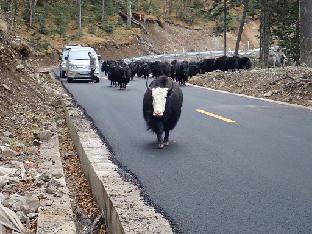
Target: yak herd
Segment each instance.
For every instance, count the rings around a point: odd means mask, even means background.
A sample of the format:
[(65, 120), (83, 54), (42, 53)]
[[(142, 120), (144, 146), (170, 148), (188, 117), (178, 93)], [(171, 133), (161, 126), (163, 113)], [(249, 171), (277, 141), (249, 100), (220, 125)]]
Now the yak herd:
[[(143, 100), (143, 115), (148, 129), (155, 133), (157, 137), (158, 148), (161, 149), (169, 145), (169, 132), (174, 129), (180, 117), (183, 100), (183, 94), (180, 85), (185, 85), (189, 77), (202, 73), (211, 72), (216, 70), (227, 71), (233, 71), (242, 69), (246, 70), (252, 68), (252, 61), (247, 57), (241, 57), (235, 56), (231, 57), (223, 56), (222, 57), (205, 59), (197, 62), (193, 61), (179, 61), (175, 60), (168, 62), (154, 61), (156, 62), (138, 61), (132, 62), (128, 64), (121, 60), (115, 61), (107, 61), (103, 62), (101, 69), (111, 82), (111, 86), (120, 87), (120, 89), (126, 88), (127, 84), (136, 76), (146, 78), (146, 89)], [(281, 53), (270, 57), (274, 66), (283, 66), (286, 59), (285, 55)], [(156, 77), (148, 86), (148, 76)]]
[(241, 57), (235, 56), (231, 57), (224, 56), (217, 58), (204, 59), (200, 61), (180, 61), (174, 60), (170, 62), (165, 62), (157, 61), (153, 62), (139, 61), (131, 62), (130, 64), (126, 64), (123, 60), (118, 60), (114, 61), (110, 60), (103, 62), (101, 69), (108, 77), (111, 83), (111, 86), (120, 87), (120, 89), (125, 88), (127, 85), (135, 76), (147, 78), (151, 75), (156, 78), (157, 78), (163, 75), (170, 77), (181, 85), (185, 85), (189, 77), (217, 70), (226, 71), (233, 71), (241, 69), (249, 69), (253, 66), (251, 60), (247, 57)]

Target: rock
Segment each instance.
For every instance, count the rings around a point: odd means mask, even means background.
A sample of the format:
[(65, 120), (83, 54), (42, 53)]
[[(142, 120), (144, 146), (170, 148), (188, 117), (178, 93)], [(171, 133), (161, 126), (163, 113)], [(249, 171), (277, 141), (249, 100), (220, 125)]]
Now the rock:
[(15, 174), (17, 170), (18, 169), (12, 168), (11, 168), (0, 166), (0, 176), (11, 176)]
[(9, 183), (9, 179), (8, 178), (4, 176), (0, 176), (0, 188), (2, 191), (4, 187)]
[(271, 97), (273, 94), (273, 92), (271, 91), (269, 91), (262, 96), (267, 97)]
[(25, 180), (26, 178), (26, 171), (24, 165), (24, 163), (19, 161), (12, 161), (11, 163), (15, 168), (19, 168), (19, 174), (22, 180)]
[(45, 182), (49, 182), (50, 181), (52, 177), (51, 174), (47, 173), (49, 172), (45, 172), (41, 175), (40, 175), (38, 179)]
[(8, 144), (11, 142), (11, 138), (7, 137), (2, 137), (1, 140), (3, 143)]
[(38, 213), (29, 213), (27, 216), (28, 218), (33, 219), (37, 217), (38, 217)]
[(1, 153), (3, 157), (15, 157), (19, 154), (17, 152), (13, 150), (8, 147), (6, 147), (0, 151), (0, 153)]
[(7, 196), (2, 193), (0, 193), (0, 202), (1, 204), (3, 200), (4, 201), (5, 200)]
[(17, 212), (16, 213), (16, 214), (22, 223), (26, 223), (30, 220), (29, 219), (24, 213), (25, 212), (19, 211)]
[(59, 179), (63, 177), (64, 176), (60, 173), (53, 173), (53, 177), (56, 177), (54, 178)]
[(16, 70), (19, 71), (21, 71), (25, 68), (24, 65), (20, 64), (16, 66)]
[(41, 200), (40, 203), (41, 206), (51, 206), (52, 205), (54, 201), (49, 199), (43, 199), (45, 200)]
[(41, 142), (37, 139), (34, 139), (33, 142), (33, 146), (40, 146)]
[(33, 213), (37, 212), (40, 204), (40, 202), (37, 196), (31, 195), (33, 196), (27, 196), (26, 199), (26, 204), (24, 204), (23, 208), (22, 206), (23, 211), (27, 214), (29, 213)]
[(58, 191), (56, 186), (50, 184), (46, 189), (46, 192), (49, 194), (53, 194), (53, 195), (57, 194)]
[(6, 22), (4, 20), (0, 19), (0, 32), (7, 32), (8, 31), (8, 27)]
[(13, 138), (13, 134), (9, 131), (5, 131), (4, 133), (3, 131), (3, 136), (6, 137)]
[(34, 195), (28, 196), (21, 196), (17, 194), (13, 194), (7, 199), (3, 201), (3, 205), (12, 208), (12, 210), (17, 211), (22, 211), (26, 214), (32, 213), (36, 213), (40, 205), (38, 197)]
[(46, 141), (50, 140), (53, 135), (53, 134), (50, 130), (46, 130), (44, 131), (43, 131), (38, 134), (38, 139), (39, 137), (40, 141)]
[(68, 151), (70, 152), (65, 152), (63, 158), (66, 159), (73, 157), (77, 157), (77, 154), (74, 152)]
[(25, 165), (27, 169), (29, 169), (34, 167), (34, 163), (30, 161), (25, 161)]
[(12, 90), (9, 88), (10, 87), (5, 84), (2, 84), (2, 86), (4, 89), (5, 90), (10, 92)]
[(50, 184), (56, 186), (57, 188), (65, 186), (59, 181), (59, 180), (52, 178)]
[(28, 148), (28, 153), (33, 154), (37, 154), (38, 152), (38, 148), (36, 147), (32, 147)]

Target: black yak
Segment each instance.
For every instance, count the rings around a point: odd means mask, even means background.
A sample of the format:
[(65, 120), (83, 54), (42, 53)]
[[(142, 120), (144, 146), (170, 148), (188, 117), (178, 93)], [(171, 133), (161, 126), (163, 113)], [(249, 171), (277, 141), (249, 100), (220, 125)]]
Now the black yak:
[(238, 69), (243, 69), (248, 70), (252, 67), (252, 63), (250, 59), (251, 58), (245, 57), (238, 57)]
[[(178, 84), (168, 77), (163, 75), (151, 82), (151, 83), (148, 87), (148, 78), (146, 84), (147, 89), (144, 96), (143, 103), (143, 115), (147, 125), (148, 129), (153, 131), (157, 135), (158, 145), (159, 148), (169, 145), (169, 131), (173, 129), (176, 125), (180, 117), (183, 100), (183, 94), (181, 89)], [(165, 132), (164, 140), (163, 137), (163, 132)]]
[(181, 63), (177, 63), (176, 66), (176, 81), (179, 82), (180, 85), (185, 85), (186, 81), (187, 82), (189, 74), (189, 65), (187, 61), (182, 61)]
[(227, 71), (228, 69), (226, 64), (227, 56), (222, 56), (215, 59), (215, 70)]
[(189, 76), (191, 77), (197, 75), (199, 72), (200, 74), (200, 64), (197, 62), (190, 62), (189, 65)]
[(171, 72), (170, 76), (174, 81), (176, 77), (176, 66), (178, 62), (177, 60), (173, 60), (173, 62), (172, 60), (170, 64), (171, 66)]
[(127, 65), (121, 66), (123, 65), (114, 65), (110, 67), (108, 74), (108, 78), (111, 82), (111, 86), (113, 86), (117, 87), (117, 85), (120, 86), (120, 89), (125, 88), (129, 82), (131, 78), (131, 68)]
[(199, 62), (200, 69), (200, 73), (202, 74), (207, 72), (211, 72), (215, 70), (215, 59), (213, 58), (209, 58), (211, 59), (205, 59)]
[(144, 63), (140, 66), (138, 68), (138, 74), (137, 72), (138, 77), (140, 77), (144, 76), (144, 78), (147, 78), (151, 72), (148, 62), (147, 64), (146, 62)]
[[(216, 58), (215, 61), (215, 68), (216, 70), (227, 71), (237, 71), (235, 70), (239, 69), (239, 62), (240, 58), (237, 56), (228, 57), (226, 56), (221, 56), (223, 57)], [(241, 65), (243, 62), (245, 61), (241, 61)], [(248, 64), (245, 66), (249, 66)], [(246, 60), (245, 62), (247, 62)]]
[(156, 61), (150, 64), (150, 67), (152, 75), (157, 78), (158, 77), (162, 75), (170, 76), (171, 74), (171, 66), (168, 62), (164, 62)]

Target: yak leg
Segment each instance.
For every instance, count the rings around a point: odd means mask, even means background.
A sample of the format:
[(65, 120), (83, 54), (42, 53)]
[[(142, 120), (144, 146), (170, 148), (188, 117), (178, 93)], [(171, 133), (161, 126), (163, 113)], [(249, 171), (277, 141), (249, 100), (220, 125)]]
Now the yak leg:
[(170, 145), (169, 144), (169, 130), (165, 130), (164, 144), (166, 146)]
[(164, 127), (162, 122), (160, 121), (158, 121), (157, 126), (157, 131), (156, 131), (158, 143), (158, 148), (162, 149), (164, 147), (163, 138)]
[(158, 144), (158, 148), (162, 149), (164, 146), (162, 135), (162, 131), (161, 133), (157, 133)]

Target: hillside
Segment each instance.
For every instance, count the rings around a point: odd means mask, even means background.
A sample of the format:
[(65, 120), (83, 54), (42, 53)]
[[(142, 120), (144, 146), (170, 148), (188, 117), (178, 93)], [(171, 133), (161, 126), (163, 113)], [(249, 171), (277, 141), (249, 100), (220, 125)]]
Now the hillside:
[[(126, 12), (125, 6), (123, 2), (107, 0), (105, 7), (105, 23), (101, 23), (101, 6), (96, 1), (85, 2), (82, 7), (82, 29), (80, 33), (77, 29), (76, 17), (77, 18), (76, 6), (74, 2), (67, 3), (61, 0), (50, 2), (46, 2), (38, 0), (31, 28), (29, 26), (26, 5), (19, 3), (16, 10), (14, 19), (10, 24), (10, 12), (3, 12), (3, 18), (7, 20), (9, 27), (18, 35), (30, 42), (35, 49), (50, 55), (56, 50), (60, 51), (65, 44), (70, 43), (88, 44), (97, 48), (105, 59), (114, 59), (156, 53), (170, 53), (186, 51), (221, 50), (223, 46), (223, 38), (219, 27), (222, 22), (221, 14), (216, 1), (190, 1), (186, 3), (179, 1), (152, 0), (147, 2), (141, 1), (135, 1), (133, 5), (133, 17), (140, 25), (133, 23), (131, 29), (127, 27), (125, 18), (120, 16), (120, 12)], [(229, 49), (234, 50), (240, 17), (242, 11), (241, 6), (230, 5), (228, 43)], [(258, 47), (258, 41), (257, 37), (259, 24), (257, 20), (250, 20), (246, 24), (241, 43), (241, 48), (246, 48), (248, 40), (251, 48)]]

